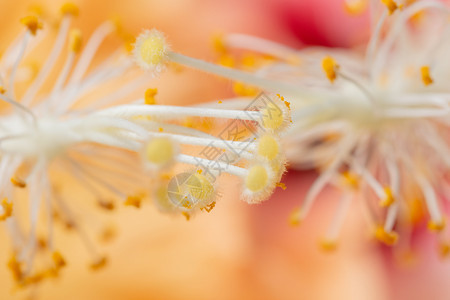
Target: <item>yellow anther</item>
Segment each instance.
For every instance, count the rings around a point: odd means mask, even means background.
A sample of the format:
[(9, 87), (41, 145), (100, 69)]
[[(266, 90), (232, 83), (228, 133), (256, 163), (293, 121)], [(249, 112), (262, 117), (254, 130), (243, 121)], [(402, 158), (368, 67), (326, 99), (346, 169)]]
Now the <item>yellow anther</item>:
[(68, 3), (63, 4), (60, 10), (63, 15), (67, 15), (78, 16), (79, 14), (79, 8), (76, 4), (68, 2)]
[(357, 175), (349, 171), (344, 171), (342, 174), (343, 177), (346, 184), (353, 189), (355, 189), (355, 190), (359, 188), (359, 179)]
[(267, 187), (269, 179), (266, 168), (261, 165), (255, 165), (248, 170), (248, 174), (246, 178), (245, 179), (245, 187), (251, 191), (254, 192), (262, 191), (263, 189)]
[[(214, 187), (210, 181), (207, 177), (203, 175), (198, 173), (194, 173), (189, 177), (184, 184), (189, 190), (187, 192), (195, 198), (201, 201), (203, 200), (206, 201), (211, 199), (214, 193)], [(211, 203), (205, 203), (207, 205)]]
[(235, 66), (235, 59), (230, 55), (226, 54), (219, 56), (217, 63), (222, 66), (231, 68)]
[(214, 34), (211, 39), (212, 45), (214, 50), (221, 54), (223, 54), (227, 52), (227, 48), (224, 42), (223, 35), (224, 34)]
[(327, 252), (331, 252), (336, 250), (337, 248), (337, 242), (333, 240), (329, 240), (325, 239), (320, 241), (319, 244), (321, 248), (321, 249)]
[(422, 66), (420, 70), (421, 70), (421, 75), (422, 81), (425, 86), (427, 86), (433, 83), (433, 80), (430, 75), (430, 67), (428, 66)]
[(395, 199), (392, 193), (392, 191), (389, 187), (385, 187), (384, 190), (385, 194), (385, 198), (380, 202), (380, 206), (383, 207), (388, 207), (394, 203), (395, 201)]
[(202, 174), (203, 172), (203, 170), (202, 169), (198, 169), (196, 172), (199, 174)]
[(443, 218), (442, 220), (437, 222), (430, 220), (427, 225), (428, 229), (434, 232), (439, 232), (443, 230), (445, 228), (446, 224), (445, 220)]
[(95, 271), (100, 269), (106, 266), (107, 262), (108, 262), (107, 257), (103, 256), (95, 261), (89, 265), (90, 269)]
[(0, 94), (5, 94), (6, 93), (6, 89), (2, 86), (0, 86)]
[(70, 51), (72, 51), (75, 53), (79, 53), (82, 47), (82, 35), (81, 30), (77, 29), (72, 29), (70, 33), (69, 47)]
[(395, 245), (398, 239), (398, 234), (395, 232), (394, 231), (388, 232), (385, 231), (384, 226), (380, 226), (382, 225), (378, 226), (377, 227), (375, 231), (375, 237), (381, 242), (389, 246)]
[(277, 184), (276, 182), (276, 186), (284, 190), (288, 189), (287, 188), (285, 184), (280, 182), (278, 182)]
[(138, 196), (128, 196), (124, 204), (127, 206), (133, 206), (137, 208), (140, 208), (142, 200), (142, 197)]
[(56, 251), (52, 253), (52, 258), (55, 268), (58, 270), (66, 266), (66, 262), (64, 258), (63, 257), (60, 252)]
[(22, 263), (18, 261), (15, 255), (13, 255), (8, 262), (7, 267), (8, 265), (8, 268), (11, 272), (15, 281), (18, 282), (19, 282), (23, 279), (24, 275), (22, 269)]
[(25, 181), (15, 176), (12, 176), (10, 180), (12, 184), (16, 187), (21, 188), (25, 188), (27, 185)]
[(348, 14), (355, 16), (361, 15), (362, 14), (367, 10), (368, 5), (367, 0), (345, 0), (344, 4), (345, 10)]
[(240, 82), (234, 82), (232, 87), (235, 94), (239, 95), (240, 96), (250, 97), (251, 96), (255, 96), (259, 93), (259, 89), (258, 88), (247, 85)]
[(111, 211), (115, 209), (115, 205), (113, 201), (109, 200), (109, 201), (102, 200), (98, 200), (98, 205), (102, 208), (106, 210)]
[(267, 134), (263, 136), (259, 139), (259, 141), (257, 151), (258, 155), (265, 158), (269, 160), (273, 160), (274, 159), (278, 156), (280, 152), (279, 149), (279, 145), (277, 141), (272, 135)]
[(301, 222), (301, 212), (300, 208), (295, 208), (290, 214), (288, 221), (289, 225), (294, 226), (299, 226)]
[(333, 58), (329, 56), (326, 56), (322, 61), (322, 67), (327, 77), (330, 81), (332, 84), (337, 77), (337, 72), (339, 68), (339, 66)]
[(3, 209), (3, 213), (4, 214), (0, 215), (0, 221), (3, 221), (12, 216), (13, 208), (13, 204), (6, 199), (8, 198), (4, 198), (1, 203), (0, 205), (1, 205)]
[(151, 163), (157, 165), (161, 166), (166, 165), (173, 161), (175, 154), (175, 146), (173, 142), (169, 138), (163, 137), (156, 137), (149, 141), (146, 146), (144, 155), (146, 160)]
[(271, 102), (267, 104), (265, 108), (261, 109), (261, 112), (262, 126), (267, 129), (276, 130), (280, 129), (283, 125), (285, 121), (283, 112), (278, 106)]
[(219, 100), (218, 103), (218, 104), (222, 104), (223, 102)]
[(158, 131), (161, 132), (163, 132), (165, 130), (161, 127), (159, 127)]
[(394, 13), (399, 7), (395, 1), (391, 0), (381, 0), (382, 3), (387, 7), (389, 14), (390, 15)]
[(145, 70), (157, 72), (161, 72), (167, 61), (167, 57), (169, 49), (165, 38), (163, 34), (157, 30), (153, 29), (154, 30), (146, 30), (137, 38), (133, 52), (137, 64)]
[(157, 94), (158, 90), (155, 88), (148, 88), (145, 93), (145, 104), (150, 105), (155, 105), (156, 103), (155, 97)]
[(35, 35), (37, 31), (38, 30), (43, 28), (43, 26), (42, 22), (40, 22), (36, 16), (28, 16), (21, 19), (20, 22), (26, 26), (32, 35)]

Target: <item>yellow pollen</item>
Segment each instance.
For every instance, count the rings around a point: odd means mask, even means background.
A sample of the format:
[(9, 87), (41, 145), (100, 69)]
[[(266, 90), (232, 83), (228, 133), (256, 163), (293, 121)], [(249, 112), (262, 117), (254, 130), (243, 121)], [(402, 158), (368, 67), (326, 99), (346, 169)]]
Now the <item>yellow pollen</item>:
[(7, 198), (4, 198), (1, 203), (0, 205), (1, 205), (3, 209), (3, 213), (4, 214), (0, 215), (0, 221), (3, 221), (12, 216), (13, 208), (13, 204), (9, 202), (8, 202)]
[(385, 194), (385, 198), (380, 202), (380, 206), (383, 207), (388, 207), (394, 203), (395, 201), (395, 199), (392, 193), (392, 191), (389, 187), (385, 187), (384, 190)]
[(262, 190), (267, 186), (268, 182), (268, 175), (266, 170), (263, 166), (259, 165), (255, 165), (249, 169), (248, 174), (245, 180), (245, 184), (246, 188), (253, 192), (257, 192)]
[(157, 94), (158, 90), (155, 88), (148, 88), (145, 93), (145, 104), (150, 105), (155, 105), (156, 103), (155, 97)]
[(186, 221), (189, 221), (191, 216), (186, 212), (182, 212), (182, 214), (186, 219)]
[(111, 211), (115, 209), (115, 205), (113, 201), (111, 201), (99, 200), (98, 203), (100, 207), (106, 210)]
[(21, 19), (20, 22), (26, 26), (32, 35), (35, 35), (37, 31), (38, 30), (43, 28), (43, 26), (42, 22), (40, 22), (36, 16), (28, 16)]
[(221, 102), (219, 99), (218, 104), (222, 104), (222, 100)]
[(336, 73), (339, 68), (339, 66), (333, 58), (329, 56), (326, 56), (322, 61), (322, 67), (327, 77), (330, 81), (332, 84), (337, 77), (337, 73)]
[(387, 7), (389, 14), (390, 15), (394, 13), (399, 7), (395, 1), (391, 0), (381, 0), (382, 3)]
[(52, 259), (56, 269), (58, 270), (66, 266), (66, 262), (64, 258), (63, 257), (60, 252), (56, 251), (52, 253)]
[(68, 3), (63, 4), (60, 10), (63, 15), (67, 15), (78, 16), (79, 14), (79, 8), (76, 4), (68, 2)]
[(289, 225), (294, 226), (299, 226), (301, 222), (301, 212), (300, 208), (295, 208), (290, 214), (288, 221)]
[(139, 196), (128, 196), (125, 202), (123, 203), (127, 206), (133, 206), (137, 208), (140, 208), (141, 206), (142, 198)]
[(395, 245), (398, 239), (398, 235), (397, 233), (392, 231), (387, 233), (382, 225), (379, 226), (378, 225), (375, 231), (375, 236), (378, 240), (386, 245), (390, 246)]
[(25, 188), (27, 185), (25, 181), (15, 176), (12, 176), (10, 180), (12, 184), (16, 187), (21, 188)]
[(440, 232), (445, 228), (446, 224), (445, 220), (442, 220), (438, 222), (433, 221), (429, 221), (427, 225), (428, 229), (431, 231), (436, 232)]
[(0, 94), (5, 94), (6, 93), (6, 89), (2, 86), (0, 86)]
[(322, 250), (326, 252), (331, 252), (336, 250), (337, 248), (337, 242), (333, 240), (323, 240), (319, 242), (319, 244)]
[(367, 0), (345, 0), (344, 4), (345, 10), (347, 13), (353, 16), (357, 16), (363, 14), (366, 10), (368, 5)]
[(278, 143), (273, 136), (269, 135), (264, 135), (259, 139), (258, 148), (257, 150), (259, 155), (269, 160), (273, 160), (274, 159), (278, 156), (279, 152), (279, 147)]
[(421, 70), (421, 75), (423, 84), (426, 86), (427, 86), (433, 83), (433, 80), (430, 75), (430, 67), (428, 66), (422, 66), (420, 70)]
[(89, 265), (90, 269), (94, 271), (98, 270), (106, 266), (107, 262), (108, 262), (107, 257), (103, 256), (94, 262)]
[(285, 184), (280, 182), (279, 182), (275, 184), (277, 185), (275, 186), (282, 188), (280, 189), (286, 190), (287, 188)]
[(70, 33), (69, 49), (75, 53), (79, 53), (82, 47), (82, 35), (81, 30), (77, 29), (72, 29)]
[(145, 156), (148, 161), (154, 164), (160, 165), (164, 165), (170, 163), (174, 158), (175, 152), (175, 148), (173, 142), (168, 138), (162, 137), (158, 137), (152, 139), (147, 145), (145, 149)]
[(161, 132), (163, 132), (165, 130), (161, 127), (159, 127), (158, 131)]
[(216, 204), (216, 203), (214, 200), (213, 202), (206, 206), (201, 208), (201, 210), (205, 210), (208, 213), (212, 211), (212, 208), (213, 210)]

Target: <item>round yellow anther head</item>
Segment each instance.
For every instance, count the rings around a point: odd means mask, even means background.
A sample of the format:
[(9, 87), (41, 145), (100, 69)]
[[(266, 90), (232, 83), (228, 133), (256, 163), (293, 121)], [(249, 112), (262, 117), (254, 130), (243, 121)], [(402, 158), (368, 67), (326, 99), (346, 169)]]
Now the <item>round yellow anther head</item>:
[(326, 56), (322, 61), (322, 68), (330, 82), (333, 83), (334, 81), (337, 77), (337, 73), (336, 73), (339, 68), (339, 66), (333, 58), (329, 56)]
[(63, 15), (67, 15), (78, 16), (79, 14), (79, 8), (76, 4), (68, 2), (68, 3), (63, 4), (60, 10)]
[[(201, 174), (195, 173), (188, 178), (186, 184), (189, 188), (189, 194), (200, 201), (207, 201), (211, 199), (214, 193), (214, 188), (212, 184), (207, 178), (207, 177)], [(208, 204), (210, 203), (206, 203), (204, 204)]]
[(163, 137), (159, 137), (153, 139), (147, 143), (144, 154), (147, 161), (155, 165), (162, 166), (170, 163), (174, 159), (175, 153), (175, 146), (173, 142), (168, 138)]
[(167, 57), (169, 49), (165, 38), (163, 34), (155, 29), (150, 30), (145, 30), (142, 34), (138, 36), (133, 50), (133, 54), (136, 62), (142, 69), (158, 73), (163, 70), (167, 61)]
[(279, 146), (277, 141), (273, 136), (269, 135), (263, 135), (259, 140), (259, 142), (257, 151), (258, 155), (259, 155), (269, 160), (273, 160), (274, 159), (278, 156), (279, 152)]
[(283, 112), (280, 107), (273, 103), (268, 103), (265, 108), (261, 109), (262, 126), (267, 129), (273, 130), (275, 131), (279, 129), (283, 126), (284, 122), (285, 121)]
[(385, 231), (384, 227), (380, 225), (380, 226), (377, 227), (375, 231), (375, 236), (378, 240), (386, 245), (390, 246), (395, 245), (398, 239), (398, 235), (397, 233), (393, 231), (389, 232)]
[(261, 165), (255, 165), (249, 169), (248, 174), (245, 180), (245, 187), (251, 191), (253, 192), (257, 192), (261, 191), (265, 188), (266, 188), (268, 184), (268, 180), (269, 176), (268, 176), (266, 168), (265, 168)]

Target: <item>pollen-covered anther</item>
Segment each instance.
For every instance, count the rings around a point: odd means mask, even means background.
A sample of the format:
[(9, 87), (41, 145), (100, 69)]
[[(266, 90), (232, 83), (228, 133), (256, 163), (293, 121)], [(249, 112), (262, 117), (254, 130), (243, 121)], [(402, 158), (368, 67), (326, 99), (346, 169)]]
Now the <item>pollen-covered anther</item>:
[(11, 201), (10, 203), (7, 198), (4, 198), (0, 204), (1, 207), (3, 211), (1, 215), (0, 213), (0, 221), (3, 221), (12, 216), (13, 209), (13, 205)]
[(439, 221), (436, 221), (430, 220), (427, 225), (428, 229), (431, 231), (436, 232), (440, 232), (445, 228), (446, 224), (445, 220), (443, 219)]
[(248, 169), (247, 174), (244, 180), (244, 198), (250, 203), (258, 203), (266, 199), (272, 193), (275, 186), (274, 178), (272, 170), (268, 166), (261, 164), (255, 164)]
[(387, 7), (389, 14), (390, 15), (394, 13), (399, 7), (397, 3), (395, 1), (391, 0), (381, 0), (382, 3)]
[(78, 16), (79, 14), (79, 8), (76, 4), (69, 2), (64, 4), (63, 4), (60, 10), (61, 12), (61, 14), (65, 15)]
[(260, 110), (261, 114), (261, 125), (267, 130), (274, 132), (278, 132), (282, 130), (290, 124), (290, 111), (286, 107), (281, 101), (277, 101), (277, 105), (275, 102), (268, 102), (265, 107)]
[(13, 277), (16, 282), (20, 282), (23, 278), (24, 276), (22, 268), (22, 263), (18, 261), (16, 255), (12, 255), (12, 256), (8, 262), (7, 267), (8, 265), (8, 268), (11, 272)]
[(421, 75), (422, 81), (425, 86), (431, 85), (434, 82), (430, 74), (430, 67), (428, 66), (422, 66), (420, 70), (421, 70)]
[(167, 43), (164, 35), (159, 31), (155, 29), (150, 30), (146, 30), (138, 36), (132, 52), (135, 60), (138, 65), (144, 70), (152, 72), (156, 75), (164, 70), (168, 61), (168, 53), (170, 49)]
[(392, 191), (389, 187), (385, 187), (384, 189), (385, 197), (380, 203), (380, 206), (383, 207), (388, 207), (392, 205), (395, 201), (395, 197), (393, 196)]
[(12, 184), (16, 187), (21, 188), (26, 188), (27, 184), (26, 183), (23, 179), (19, 178), (20, 177), (13, 176), (10, 180)]
[(148, 88), (145, 92), (145, 96), (144, 101), (145, 99), (145, 104), (150, 105), (155, 105), (156, 103), (155, 96), (157, 95), (158, 91), (156, 88)]
[(142, 201), (142, 197), (135, 195), (131, 195), (129, 196), (128, 196), (124, 203), (127, 206), (133, 206), (140, 209)]
[(333, 58), (329, 56), (326, 56), (322, 61), (322, 68), (330, 82), (333, 83), (337, 77), (337, 72), (339, 68), (339, 66)]
[(43, 28), (43, 26), (42, 22), (40, 22), (36, 16), (28, 16), (21, 19), (20, 22), (26, 26), (32, 35), (36, 35), (36, 33), (38, 30)]
[(6, 93), (6, 89), (2, 86), (0, 86), (0, 94), (5, 94)]
[(98, 205), (103, 209), (108, 210), (106, 211), (111, 211), (115, 209), (115, 205), (113, 201), (109, 200), (98, 200)]
[(176, 146), (173, 141), (169, 138), (165, 137), (155, 137), (148, 142), (145, 147), (143, 153), (145, 161), (150, 168), (156, 169), (160, 169), (165, 167), (169, 165), (174, 161), (176, 154)]
[(440, 242), (438, 246), (438, 251), (441, 257), (448, 257), (450, 254), (450, 243), (448, 242)]
[(71, 33), (70, 31), (70, 35), (69, 48), (71, 52), (78, 53), (81, 51), (82, 45), (82, 35), (81, 30), (77, 29), (72, 29)]
[(258, 155), (270, 161), (273, 160), (279, 156), (280, 152), (280, 147), (278, 142), (273, 135), (267, 134), (261, 137), (258, 142), (257, 151)]
[(378, 240), (386, 245), (391, 246), (395, 244), (398, 240), (398, 235), (397, 233), (393, 231), (387, 232), (384, 228), (384, 227), (380, 225), (375, 229), (375, 236), (377, 239)]

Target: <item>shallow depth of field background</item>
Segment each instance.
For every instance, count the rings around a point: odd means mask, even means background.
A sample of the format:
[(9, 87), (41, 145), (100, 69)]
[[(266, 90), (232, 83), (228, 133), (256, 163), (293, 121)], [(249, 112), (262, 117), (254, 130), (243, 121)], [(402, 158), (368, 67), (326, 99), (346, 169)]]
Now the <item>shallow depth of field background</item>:
[[(36, 294), (43, 299), (194, 299), (199, 300), (222, 299), (424, 299), (444, 299), (450, 288), (445, 279), (450, 273), (450, 262), (437, 260), (431, 238), (422, 238), (416, 261), (408, 264), (395, 263), (390, 251), (373, 242), (368, 228), (359, 213), (360, 206), (356, 203), (346, 221), (339, 249), (329, 254), (321, 252), (317, 244), (331, 217), (337, 200), (333, 191), (324, 192), (308, 219), (298, 228), (289, 227), (287, 221), (290, 210), (299, 204), (315, 174), (290, 171), (283, 181), (288, 186), (286, 191), (279, 189), (269, 201), (255, 207), (240, 201), (236, 178), (224, 181), (221, 190), (223, 195), (213, 212), (199, 214), (188, 223), (183, 217), (163, 216), (148, 202), (139, 210), (123, 207), (111, 215), (118, 232), (115, 241), (99, 248), (110, 257), (107, 268), (94, 273), (87, 268), (88, 258), (78, 238), (72, 232), (55, 238), (69, 264), (59, 279), (40, 284)], [(345, 14), (341, 0), (227, 0), (171, 0), (77, 1), (82, 12), (75, 22), (87, 35), (106, 18), (119, 13), (125, 26), (137, 35), (141, 29), (155, 27), (165, 32), (174, 50), (196, 57), (212, 60), (214, 56), (210, 43), (210, 36), (217, 32), (243, 32), (269, 38), (299, 48), (303, 43), (345, 47), (362, 42), (367, 35), (367, 16), (350, 17)], [(148, 84), (159, 89), (158, 102), (165, 104), (184, 104), (221, 99), (232, 95), (231, 85), (228, 81), (190, 70), (179, 73), (168, 73)], [(19, 19), (26, 14), (27, 8), (36, 2), (0, 0), (1, 35), (0, 50), (20, 31)], [(0, 267), (0, 299), (24, 299), (28, 294), (13, 291), (13, 283), (5, 267)], [(9, 242), (2, 227), (0, 231), (0, 265), (5, 265), (9, 254)], [(63, 1), (39, 1), (49, 15), (55, 15)]]

